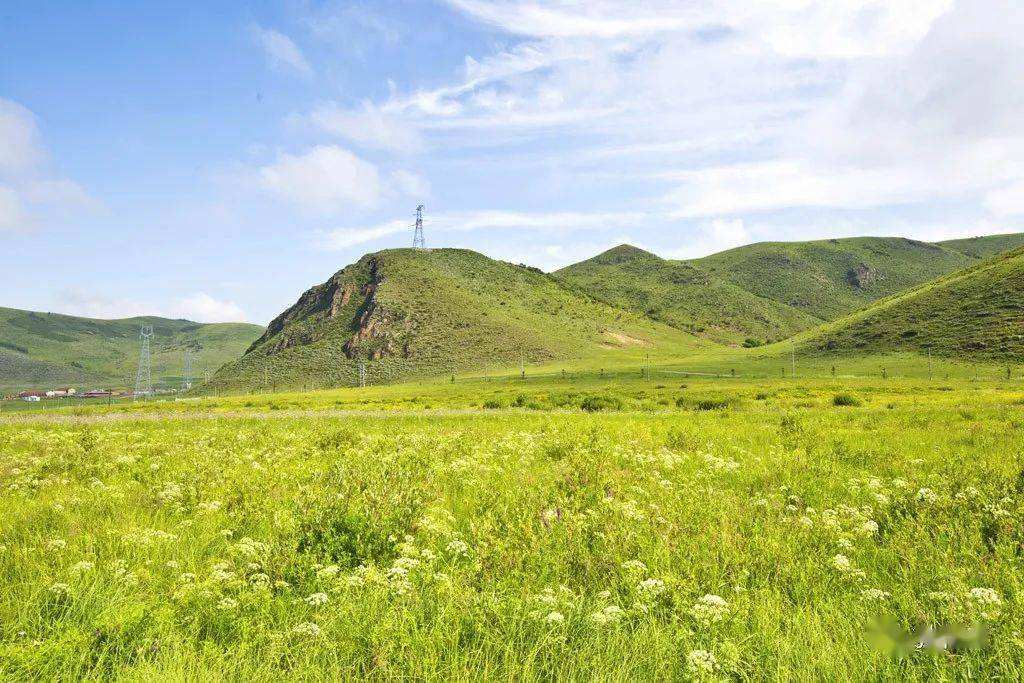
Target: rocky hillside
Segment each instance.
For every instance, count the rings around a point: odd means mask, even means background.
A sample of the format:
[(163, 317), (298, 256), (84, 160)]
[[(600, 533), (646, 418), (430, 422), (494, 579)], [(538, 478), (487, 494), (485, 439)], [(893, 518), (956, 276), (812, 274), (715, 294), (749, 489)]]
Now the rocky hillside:
[(303, 294), (293, 306), (277, 317), (241, 359), (222, 368), (207, 391), (342, 385), (355, 383), (360, 361), (366, 362), (371, 382), (379, 383), (403, 378), (512, 367), (522, 362), (605, 359), (610, 363), (668, 349), (683, 350), (699, 343), (690, 335), (637, 314), (615, 308), (572, 289), (539, 270), (494, 260), (472, 251), (455, 249), (423, 250), (398, 249), (369, 254)]

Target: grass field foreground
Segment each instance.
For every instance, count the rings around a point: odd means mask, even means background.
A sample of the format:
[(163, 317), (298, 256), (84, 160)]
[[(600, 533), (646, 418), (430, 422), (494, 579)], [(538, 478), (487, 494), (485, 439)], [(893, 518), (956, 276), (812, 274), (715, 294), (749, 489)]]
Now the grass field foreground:
[[(623, 409), (596, 412), (466, 408), (462, 414), (418, 409), (368, 416), (278, 412), (235, 406), (240, 415), (214, 412), (15, 417), (0, 422), (0, 624), (0, 677), (170, 679), (393, 678), (878, 680), (1023, 677), (1024, 643), (1021, 611), (1024, 473), (1020, 392), (996, 386), (838, 388), (819, 383), (759, 397), (752, 386), (736, 403), (720, 406), (673, 405), (660, 412)], [(908, 644), (917, 636), (931, 643), (928, 628), (956, 643), (954, 652)]]

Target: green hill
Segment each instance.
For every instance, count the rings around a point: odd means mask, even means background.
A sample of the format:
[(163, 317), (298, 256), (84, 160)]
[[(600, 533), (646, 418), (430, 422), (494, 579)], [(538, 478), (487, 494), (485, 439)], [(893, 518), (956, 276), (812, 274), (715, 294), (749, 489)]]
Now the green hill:
[(734, 342), (749, 337), (761, 340), (785, 337), (794, 331), (819, 323), (820, 319), (786, 305), (754, 294), (689, 262), (666, 260), (643, 250), (622, 244), (589, 260), (556, 272), (556, 278), (613, 305), (638, 312), (677, 328), (721, 342)]
[(1019, 248), (970, 267), (885, 299), (855, 313), (800, 336), (795, 342), (807, 352), (838, 352), (859, 354), (905, 350), (930, 353), (937, 356), (1024, 361), (1024, 248)]
[(648, 354), (682, 353), (703, 343), (677, 329), (603, 303), (570, 288), (537, 269), (492, 260), (476, 252), (457, 249), (427, 250), (396, 249), (369, 254), (303, 294), (295, 305), (276, 318), (242, 358), (221, 368), (206, 391), (231, 391), (267, 387), (335, 386), (356, 383), (360, 361), (366, 361), (370, 382), (379, 383), (409, 377), (428, 376), (565, 360), (612, 364), (622, 361), (640, 362)]
[(237, 323), (207, 324), (153, 317), (143, 317), (118, 320), (102, 320), (5, 308), (0, 308), (0, 390), (8, 391), (27, 388), (46, 388), (66, 384), (81, 388), (87, 385), (112, 385), (120, 387), (133, 384), (138, 359), (140, 325), (152, 325), (154, 329), (152, 348), (154, 385), (176, 386), (182, 379), (185, 346), (200, 350), (193, 365), (195, 376), (201, 377), (205, 370), (213, 371), (225, 362), (237, 357), (264, 329), (256, 325)]
[(965, 267), (997, 253), (1024, 244), (1024, 233), (930, 243), (900, 238), (856, 238), (798, 242), (771, 242), (748, 245), (691, 261), (666, 260), (626, 244), (557, 272), (555, 277), (609, 303), (643, 313), (678, 328), (701, 334), (717, 341), (737, 343), (749, 338), (759, 341), (777, 340), (859, 309), (878, 300)]

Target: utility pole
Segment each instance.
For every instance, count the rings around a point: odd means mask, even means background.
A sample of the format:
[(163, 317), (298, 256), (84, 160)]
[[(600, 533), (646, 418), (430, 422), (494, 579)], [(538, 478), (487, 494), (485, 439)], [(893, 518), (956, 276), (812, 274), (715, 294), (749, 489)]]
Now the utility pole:
[(413, 248), (416, 249), (425, 249), (425, 241), (423, 229), (423, 215), (424, 205), (418, 205), (416, 211), (416, 219), (414, 231)]
[(367, 372), (366, 367), (366, 363), (364, 360), (360, 360), (358, 368), (358, 375), (359, 387), (366, 387), (366, 378)]
[(791, 343), (791, 348), (792, 372), (792, 376), (795, 380), (796, 375), (795, 354), (795, 343)]

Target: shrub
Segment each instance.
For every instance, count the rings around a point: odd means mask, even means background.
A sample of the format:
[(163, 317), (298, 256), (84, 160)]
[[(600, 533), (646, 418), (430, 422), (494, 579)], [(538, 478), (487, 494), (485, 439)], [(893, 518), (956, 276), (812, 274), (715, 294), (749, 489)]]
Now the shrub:
[(862, 405), (861, 400), (849, 393), (838, 393), (833, 398), (833, 405), (839, 407), (854, 407)]
[(606, 410), (617, 410), (622, 408), (622, 402), (618, 397), (603, 395), (585, 397), (579, 407), (586, 412), (596, 412)]
[(733, 406), (737, 403), (735, 397), (716, 396), (694, 399), (684, 396), (679, 396), (676, 401), (676, 406), (680, 408), (684, 408), (702, 411), (724, 410)]
[(483, 403), (483, 408), (491, 410), (499, 409), (503, 408), (502, 402), (496, 399), (489, 399)]

